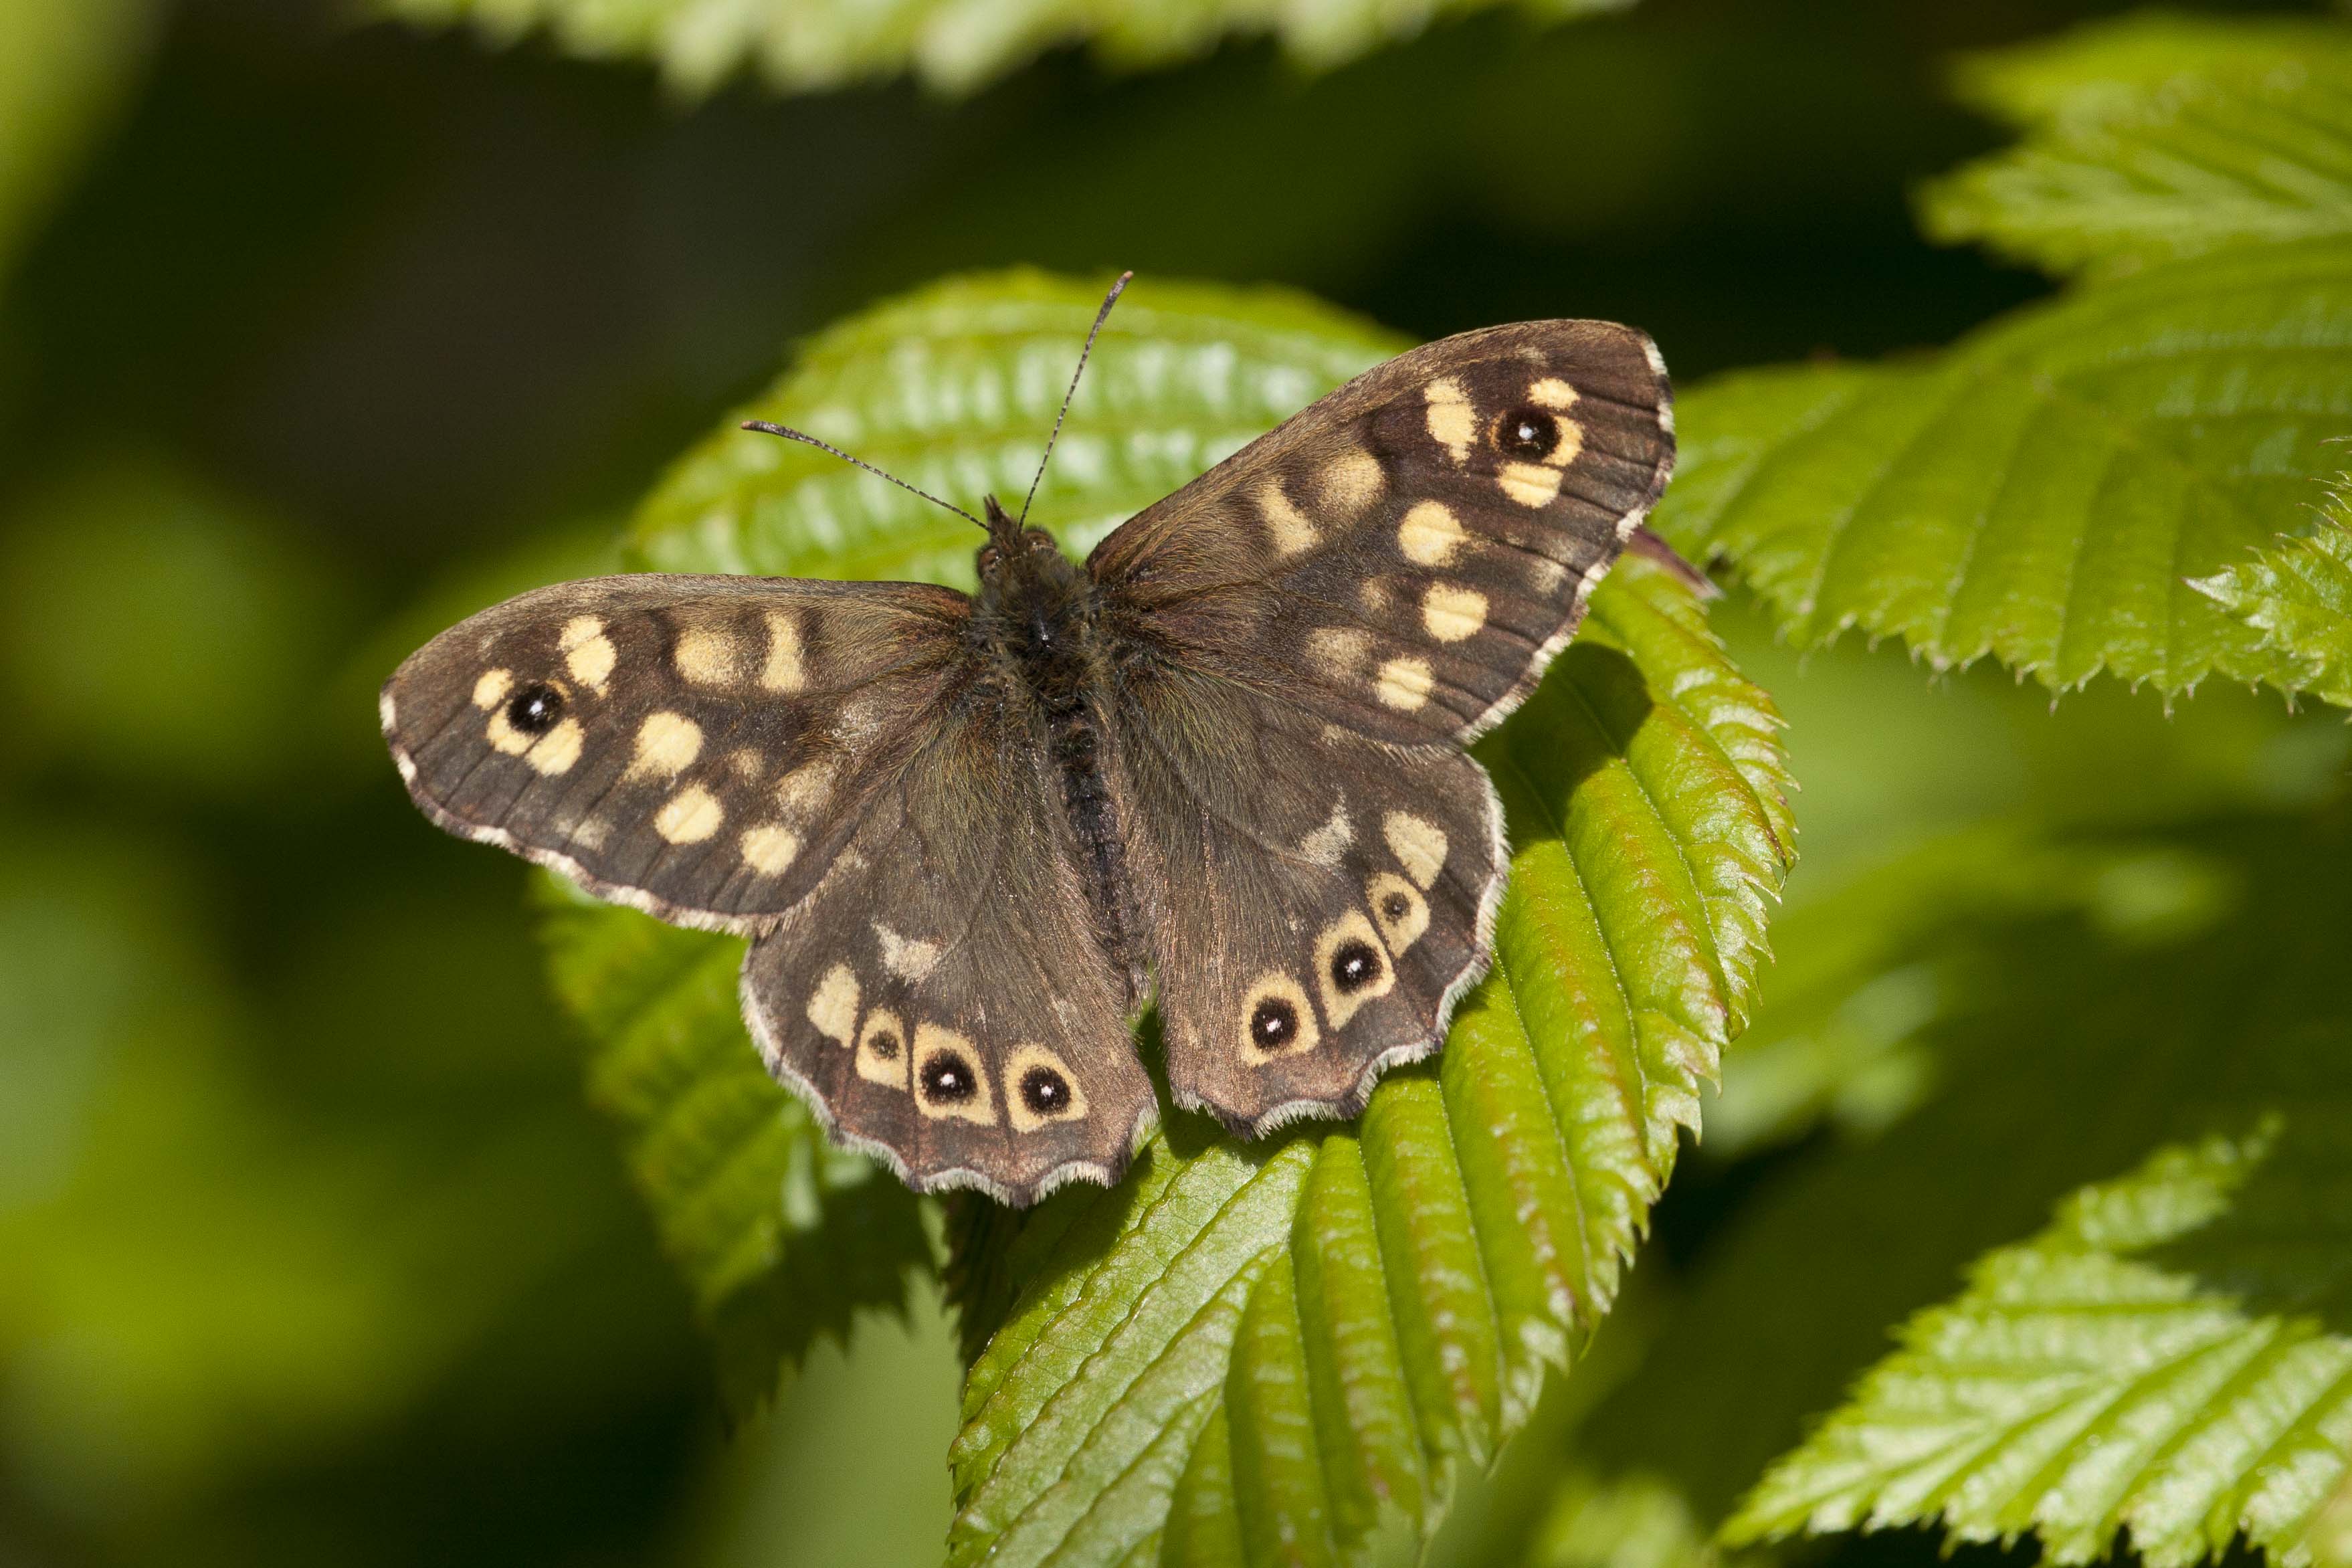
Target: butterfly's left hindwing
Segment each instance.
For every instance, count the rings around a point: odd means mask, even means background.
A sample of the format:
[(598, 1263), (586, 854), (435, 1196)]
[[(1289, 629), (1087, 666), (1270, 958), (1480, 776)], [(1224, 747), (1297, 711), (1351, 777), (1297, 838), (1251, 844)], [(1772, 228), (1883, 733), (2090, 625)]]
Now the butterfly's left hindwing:
[(410, 657), (385, 685), (381, 700), (383, 732), (414, 798), (442, 826), (561, 868), (585, 886), (680, 923), (747, 931), (805, 897), (855, 825), (867, 793), (919, 743), (962, 671), (969, 600), (948, 590), (905, 584), (837, 584), (647, 574), (569, 583), (523, 595), (467, 619)]

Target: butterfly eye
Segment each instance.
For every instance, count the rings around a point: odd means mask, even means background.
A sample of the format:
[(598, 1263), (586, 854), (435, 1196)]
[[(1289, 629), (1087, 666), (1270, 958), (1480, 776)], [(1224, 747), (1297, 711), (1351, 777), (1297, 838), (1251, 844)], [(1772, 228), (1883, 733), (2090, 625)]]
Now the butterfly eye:
[(1539, 461), (1550, 456), (1559, 443), (1559, 422), (1553, 414), (1529, 405), (1506, 412), (1497, 422), (1495, 431), (1496, 444), (1506, 456), (1518, 460)]
[(1260, 1049), (1272, 1052), (1290, 1044), (1299, 1035), (1300, 1026), (1297, 1009), (1288, 999), (1277, 996), (1262, 999), (1253, 1012), (1250, 1021), (1251, 1038)]
[(514, 730), (527, 735), (540, 735), (553, 728), (562, 713), (565, 700), (561, 691), (541, 682), (527, 687), (517, 692), (508, 703), (505, 713), (507, 723)]
[(925, 1098), (934, 1103), (961, 1104), (972, 1099), (977, 1092), (978, 1082), (970, 1066), (954, 1054), (943, 1051), (933, 1055), (923, 1063), (919, 1076)]
[(1071, 1102), (1071, 1087), (1060, 1074), (1048, 1067), (1032, 1067), (1023, 1077), (1018, 1088), (1024, 1103), (1034, 1115), (1050, 1118), (1066, 1110)]
[(1332, 952), (1330, 963), (1332, 983), (1344, 994), (1356, 992), (1378, 980), (1381, 969), (1380, 954), (1367, 943), (1359, 940), (1345, 942)]

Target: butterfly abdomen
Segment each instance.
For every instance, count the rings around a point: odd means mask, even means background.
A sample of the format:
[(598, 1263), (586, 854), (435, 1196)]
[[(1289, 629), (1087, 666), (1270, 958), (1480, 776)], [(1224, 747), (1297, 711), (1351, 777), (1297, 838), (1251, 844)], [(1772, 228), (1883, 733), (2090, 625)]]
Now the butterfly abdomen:
[(1106, 770), (1106, 726), (1101, 713), (1108, 666), (1103, 653), (1093, 585), (1041, 535), (1036, 548), (1002, 551), (993, 561), (983, 561), (982, 591), (974, 625), (997, 665), (1035, 708), (1074, 843), (1093, 931), (1128, 985), (1129, 1005), (1139, 1000), (1142, 972), (1140, 927), (1133, 904), (1121, 831)]

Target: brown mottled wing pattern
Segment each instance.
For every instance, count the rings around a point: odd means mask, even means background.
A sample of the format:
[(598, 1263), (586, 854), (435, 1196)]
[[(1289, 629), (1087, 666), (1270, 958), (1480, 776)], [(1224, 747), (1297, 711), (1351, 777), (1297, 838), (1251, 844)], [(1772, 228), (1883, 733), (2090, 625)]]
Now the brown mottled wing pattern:
[(1661, 361), (1644, 335), (1612, 323), (1549, 321), (1476, 331), (1410, 352), (1341, 388), (1110, 535), (1089, 561), (1121, 667), (1116, 747), (1128, 858), (1149, 908), (1173, 1093), (1254, 1132), (1301, 1115), (1353, 1114), (1384, 1068), (1435, 1050), (1458, 995), (1485, 971), (1507, 866), (1499, 806), (1483, 770), (1459, 749), (1522, 701), (1580, 621), (1588, 597), (1662, 492), (1673, 462), (1671, 397)]
[(1068, 1179), (1113, 1182), (1156, 1117), (1158, 1101), (1130, 1038), (1130, 997), (1089, 924), (1072, 835), (1034, 717), (1015, 700), (999, 704), (984, 688), (971, 700), (931, 716), (932, 731), (896, 787), (875, 795), (825, 880), (751, 949), (742, 978), (746, 1016), (772, 1071), (824, 1109), (843, 1141), (880, 1155), (917, 1187), (969, 1186), (1024, 1205)]
[(1357, 378), (1121, 527), (1097, 549), (1088, 565), (1131, 637), (1194, 668), (1288, 697), (1361, 733), (1402, 743), (1475, 739), (1517, 706), (1579, 624), (1589, 595), (1665, 487), (1674, 454), (1669, 383), (1646, 336), (1616, 323), (1557, 320), (1497, 327), (1425, 344)]
[(1268, 701), (1224, 679), (1166, 666), (1132, 669), (1114, 731), (1127, 863), (1150, 914), (1171, 1089), (1180, 1105), (1206, 1109), (1253, 1138), (1301, 1116), (1355, 1115), (1383, 1069), (1434, 1051), (1456, 996), (1482, 973), (1507, 862), (1500, 803), (1480, 765), (1453, 746), (1400, 747), (1335, 726), (1296, 704)]
[(969, 1185), (1024, 1204), (1065, 1179), (1114, 1180), (1157, 1108), (1129, 1037), (1127, 984), (1095, 941), (1039, 718), (969, 644), (970, 601), (946, 590), (910, 585), (645, 575), (569, 584), (525, 595), (461, 623), (406, 661), (383, 689), (383, 729), (413, 796), (441, 826), (555, 867), (593, 889), (673, 921), (751, 934), (742, 978), (745, 1012), (772, 1072), (806, 1096), (845, 1141), (880, 1155), (917, 1188)]
[(869, 793), (922, 742), (932, 713), (961, 677), (969, 600), (948, 590), (918, 586), (649, 574), (572, 582), (526, 594), (477, 615), (436, 637), (399, 667), (381, 693), (383, 731), (413, 797), (438, 825), (557, 868), (593, 890), (679, 923), (748, 932), (803, 898), (824, 874)]

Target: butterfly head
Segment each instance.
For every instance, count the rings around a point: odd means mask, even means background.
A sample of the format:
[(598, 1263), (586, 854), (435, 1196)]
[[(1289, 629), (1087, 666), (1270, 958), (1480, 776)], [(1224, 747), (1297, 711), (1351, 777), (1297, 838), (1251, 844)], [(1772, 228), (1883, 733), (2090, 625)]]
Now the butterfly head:
[(989, 542), (979, 550), (976, 563), (982, 584), (994, 582), (1009, 572), (1023, 572), (1045, 557), (1059, 558), (1058, 547), (1052, 534), (1040, 528), (1026, 527), (1009, 514), (993, 495), (985, 498), (983, 510)]

